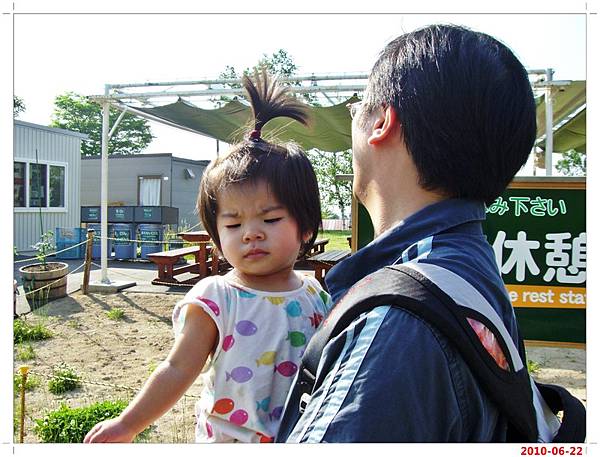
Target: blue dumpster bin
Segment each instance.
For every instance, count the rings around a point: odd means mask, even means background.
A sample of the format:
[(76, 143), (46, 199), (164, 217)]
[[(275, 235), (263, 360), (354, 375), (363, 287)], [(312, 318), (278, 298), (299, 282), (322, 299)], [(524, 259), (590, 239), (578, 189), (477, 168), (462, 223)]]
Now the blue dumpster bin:
[[(85, 256), (85, 243), (77, 247), (72, 247), (86, 240), (86, 230), (82, 228), (60, 228), (56, 227), (55, 232), (56, 250), (57, 252), (56, 259), (83, 259)], [(67, 249), (67, 251), (61, 252), (60, 251)]]
[[(101, 258), (101, 224), (93, 223), (88, 224), (88, 228), (95, 230), (93, 243), (92, 246), (92, 258), (97, 259)], [(110, 260), (112, 251), (112, 240), (108, 239), (107, 254), (107, 256)], [(112, 237), (112, 228), (110, 223), (108, 226), (109, 237)]]
[(163, 250), (162, 242), (164, 234), (164, 226), (156, 224), (138, 224), (139, 237), (141, 244), (141, 253), (140, 257), (143, 259), (147, 259), (148, 254), (159, 252)]
[(135, 239), (135, 224), (126, 224), (116, 223), (112, 225), (113, 241), (114, 254), (116, 259), (135, 259), (136, 255), (136, 244), (133, 240)]

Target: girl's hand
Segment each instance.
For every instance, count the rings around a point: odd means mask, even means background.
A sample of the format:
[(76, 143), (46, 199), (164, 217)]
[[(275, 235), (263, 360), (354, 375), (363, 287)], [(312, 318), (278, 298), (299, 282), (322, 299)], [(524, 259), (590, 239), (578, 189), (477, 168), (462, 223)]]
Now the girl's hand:
[(137, 434), (128, 429), (118, 417), (116, 418), (101, 422), (95, 425), (86, 435), (83, 442), (86, 443), (131, 443)]

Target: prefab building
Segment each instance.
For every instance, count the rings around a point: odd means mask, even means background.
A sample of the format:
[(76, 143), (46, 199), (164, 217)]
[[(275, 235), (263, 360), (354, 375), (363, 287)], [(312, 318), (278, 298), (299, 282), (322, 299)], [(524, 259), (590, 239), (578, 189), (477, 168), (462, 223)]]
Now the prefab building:
[[(179, 208), (179, 227), (192, 227), (200, 221), (195, 208), (200, 179), (209, 162), (205, 160), (192, 160), (174, 157), (169, 153), (162, 154), (112, 155), (108, 157), (108, 205), (141, 206), (167, 206)], [(81, 206), (100, 206), (101, 171), (101, 157), (83, 157), (81, 177)]]
[(33, 251), (32, 245), (38, 242), (42, 233), (50, 231), (55, 232), (56, 227), (67, 228), (80, 227), (80, 199), (81, 141), (87, 139), (87, 135), (62, 129), (48, 127), (14, 119), (14, 149), (13, 153), (14, 171), (14, 217), (13, 221), (14, 235), (14, 245), (20, 253)]

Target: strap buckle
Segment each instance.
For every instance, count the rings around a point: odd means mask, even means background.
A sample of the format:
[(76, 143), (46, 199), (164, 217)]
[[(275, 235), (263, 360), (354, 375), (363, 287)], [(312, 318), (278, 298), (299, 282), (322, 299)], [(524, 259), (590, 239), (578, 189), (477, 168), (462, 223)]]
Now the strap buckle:
[(311, 398), (311, 396), (315, 382), (315, 376), (303, 365), (299, 369), (298, 387), (299, 393), (301, 393), (299, 404), (299, 410), (300, 414), (303, 414), (307, 405)]
[(303, 414), (311, 398), (311, 395), (307, 393), (303, 393), (300, 399), (299, 406), (299, 410), (300, 414)]

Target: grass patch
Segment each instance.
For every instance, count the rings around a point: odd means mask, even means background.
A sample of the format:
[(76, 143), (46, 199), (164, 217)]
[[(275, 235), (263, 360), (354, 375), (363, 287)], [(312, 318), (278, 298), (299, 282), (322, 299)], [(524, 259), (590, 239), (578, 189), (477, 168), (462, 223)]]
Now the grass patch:
[[(61, 404), (57, 410), (52, 411), (41, 419), (36, 419), (34, 430), (36, 434), (43, 443), (81, 443), (87, 433), (96, 423), (117, 417), (127, 406), (127, 402), (123, 400), (114, 400), (95, 403), (87, 407), (77, 408), (70, 408), (65, 404)], [(149, 432), (148, 428), (139, 435), (136, 441), (144, 439)]]
[(158, 366), (158, 363), (154, 361), (151, 361), (148, 365), (148, 375), (150, 375), (155, 371)]
[(542, 367), (541, 364), (538, 363), (532, 360), (527, 360), (527, 368), (529, 373), (531, 374), (535, 374), (539, 372)]
[[(33, 374), (29, 374), (26, 379), (25, 386), (25, 391), (29, 391), (39, 386), (41, 382), (39, 377)], [(13, 376), (13, 384), (14, 392), (13, 390), (15, 396), (19, 396), (21, 391), (22, 381), (22, 377), (20, 373), (15, 373)]]
[(51, 393), (56, 394), (61, 394), (68, 391), (73, 390), (81, 385), (80, 382), (80, 376), (76, 373), (74, 369), (62, 363), (53, 368), (53, 373), (51, 378), (48, 383), (48, 388)]
[(17, 346), (15, 359), (21, 361), (27, 361), (32, 360), (36, 358), (36, 354), (33, 347), (28, 341), (27, 343), (19, 343)]
[(343, 249), (350, 249), (347, 237), (352, 235), (350, 230), (327, 230), (325, 231), (319, 231), (317, 238), (325, 238), (329, 239), (329, 243), (325, 245), (325, 250)]
[(123, 318), (125, 314), (124, 310), (120, 308), (114, 308), (107, 312), (108, 319), (109, 318), (113, 320), (119, 320)]
[(15, 344), (23, 343), (25, 341), (32, 341), (46, 339), (52, 337), (52, 332), (48, 329), (47, 329), (43, 323), (31, 324), (20, 318), (13, 321), (13, 340)]

